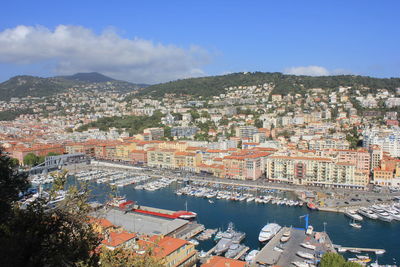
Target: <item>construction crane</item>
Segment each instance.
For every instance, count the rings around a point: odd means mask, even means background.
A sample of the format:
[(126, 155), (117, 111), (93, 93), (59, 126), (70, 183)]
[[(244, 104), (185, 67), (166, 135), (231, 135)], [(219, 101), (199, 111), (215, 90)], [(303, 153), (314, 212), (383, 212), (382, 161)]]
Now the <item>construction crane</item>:
[(304, 218), (305, 220), (305, 230), (307, 230), (309, 225), (309, 214), (306, 214), (302, 216), (299, 216), (299, 220), (300, 219)]

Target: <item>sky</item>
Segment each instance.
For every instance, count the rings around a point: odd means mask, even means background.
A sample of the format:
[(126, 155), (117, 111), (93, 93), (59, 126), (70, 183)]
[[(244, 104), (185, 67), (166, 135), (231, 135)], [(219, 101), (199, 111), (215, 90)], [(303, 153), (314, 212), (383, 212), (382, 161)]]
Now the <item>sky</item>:
[(151, 84), (190, 77), (208, 76), (247, 71), (280, 72), (301, 75), (332, 75), (343, 74), (366, 75), (376, 77), (400, 77), (400, 1), (379, 0), (292, 1), (284, 0), (222, 1), (172, 1), (105, 1), (97, 0), (73, 1), (34, 1), (4, 0), (1, 5), (0, 30), (0, 81), (4, 81), (15, 75), (32, 75), (46, 77), (96, 71), (117, 79)]

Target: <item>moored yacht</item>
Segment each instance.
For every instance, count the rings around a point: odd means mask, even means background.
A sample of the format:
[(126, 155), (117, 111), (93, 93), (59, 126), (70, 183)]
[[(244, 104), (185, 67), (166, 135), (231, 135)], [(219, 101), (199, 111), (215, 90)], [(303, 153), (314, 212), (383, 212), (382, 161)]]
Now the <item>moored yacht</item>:
[(378, 219), (378, 216), (371, 210), (367, 208), (363, 207), (361, 207), (357, 212), (362, 215), (368, 218), (373, 219)]
[(303, 258), (312, 260), (310, 259), (314, 259), (314, 255), (313, 254), (301, 251), (299, 251), (296, 253), (299, 257)]
[(351, 210), (347, 210), (345, 213), (345, 215), (349, 217), (354, 220), (358, 221), (362, 221), (363, 220), (362, 216), (359, 215), (355, 212), (357, 211)]
[(259, 241), (261, 242), (265, 242), (269, 240), (276, 235), (281, 228), (281, 226), (275, 223), (269, 223), (262, 228), (259, 235)]
[(384, 211), (380, 212), (378, 212), (377, 215), (379, 219), (383, 221), (390, 222), (394, 219), (393, 218), (388, 212)]
[(316, 246), (311, 244), (308, 242), (304, 243), (301, 243), (300, 245), (305, 248), (313, 250), (317, 249), (316, 248)]

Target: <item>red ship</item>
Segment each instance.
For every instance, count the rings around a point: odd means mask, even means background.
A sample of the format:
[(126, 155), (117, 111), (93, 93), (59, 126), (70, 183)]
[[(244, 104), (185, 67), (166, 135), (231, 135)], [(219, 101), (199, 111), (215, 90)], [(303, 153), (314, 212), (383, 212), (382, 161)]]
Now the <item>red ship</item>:
[(313, 203), (312, 202), (308, 202), (307, 205), (308, 208), (312, 210), (317, 210), (317, 206)]
[(184, 219), (189, 220), (197, 218), (197, 213), (189, 211), (173, 211), (145, 206), (139, 205), (133, 201), (128, 201), (124, 198), (119, 197), (107, 204), (114, 207), (118, 207), (118, 208), (127, 212), (133, 212), (150, 215), (160, 217), (171, 219)]

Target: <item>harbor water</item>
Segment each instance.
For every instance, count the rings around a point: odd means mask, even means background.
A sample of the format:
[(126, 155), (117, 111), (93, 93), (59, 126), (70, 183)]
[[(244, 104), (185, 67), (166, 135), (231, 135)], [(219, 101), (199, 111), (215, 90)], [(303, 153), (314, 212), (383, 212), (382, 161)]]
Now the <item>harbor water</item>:
[[(305, 207), (294, 207), (270, 204), (259, 204), (254, 202), (238, 201), (233, 201), (222, 199), (213, 199), (213, 204), (207, 199), (183, 195), (179, 196), (174, 193), (176, 189), (180, 187), (179, 183), (174, 182), (168, 187), (155, 191), (138, 190), (132, 185), (118, 188), (118, 194), (143, 205), (172, 210), (184, 210), (187, 202), (188, 210), (196, 212), (198, 216), (197, 221), (207, 228), (220, 228), (225, 230), (229, 222), (233, 222), (236, 229), (247, 234), (243, 243), (253, 249), (259, 249), (258, 235), (260, 230), (265, 224), (273, 222), (289, 227), (304, 228), (305, 222), (299, 217), (309, 213), (309, 221), (316, 231), (327, 231), (333, 243), (347, 247), (374, 248), (386, 249), (386, 253), (378, 257), (379, 264), (400, 264), (400, 222), (389, 223), (378, 220), (372, 220), (364, 218), (361, 229), (356, 229), (349, 226), (350, 219), (343, 214), (339, 213), (316, 211), (311, 211)], [(91, 183), (92, 198), (101, 202), (105, 200), (111, 191), (109, 185)], [(206, 251), (216, 244), (211, 240), (200, 242), (196, 249)], [(344, 257), (355, 257), (350, 253), (345, 253)], [(370, 254), (372, 261), (376, 259), (375, 254)]]

